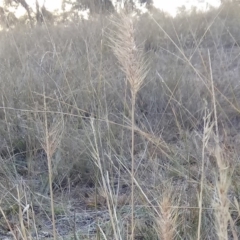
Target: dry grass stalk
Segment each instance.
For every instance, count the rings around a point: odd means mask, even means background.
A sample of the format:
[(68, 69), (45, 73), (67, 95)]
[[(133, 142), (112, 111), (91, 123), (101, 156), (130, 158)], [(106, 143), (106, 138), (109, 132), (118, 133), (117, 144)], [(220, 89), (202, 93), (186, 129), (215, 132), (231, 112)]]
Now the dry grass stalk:
[(15, 230), (14, 225), (13, 227), (11, 223), (7, 218), (7, 217), (4, 212), (2, 208), (3, 207), (0, 207), (0, 211), (5, 221), (6, 222), (9, 229), (14, 238), (14, 240), (18, 240), (18, 236)]
[(219, 240), (224, 240), (228, 239), (228, 230), (229, 222), (231, 217), (229, 212), (229, 208), (230, 202), (228, 198), (228, 193), (231, 181), (231, 178), (229, 172), (229, 166), (226, 162), (226, 159), (224, 159), (224, 155), (219, 145), (217, 145), (215, 149), (215, 153), (218, 171), (218, 179), (216, 182), (216, 195), (214, 200), (215, 216), (215, 222), (216, 232)]
[(148, 66), (144, 61), (140, 49), (136, 45), (135, 39), (134, 37), (135, 33), (133, 21), (132, 17), (122, 11), (120, 14), (120, 23), (116, 21), (115, 24), (118, 30), (110, 39), (112, 43), (112, 47), (115, 54), (120, 64), (123, 71), (125, 72), (127, 81), (129, 83), (131, 94), (131, 121), (132, 133), (131, 137), (132, 141), (131, 150), (131, 157), (132, 161), (131, 168), (131, 199), (132, 211), (131, 222), (132, 234), (131, 238), (134, 239), (134, 178), (135, 174), (134, 169), (135, 169), (134, 158), (134, 142), (135, 110), (136, 96), (143, 83), (148, 71), (147, 72)]
[(220, 147), (220, 139), (219, 134), (216, 101), (215, 90), (212, 71), (210, 53), (208, 49), (209, 66), (211, 85), (212, 96), (213, 106), (214, 117), (215, 133), (214, 137), (215, 143), (214, 156), (215, 154), (217, 169), (216, 191), (216, 195), (214, 199), (215, 217), (215, 226), (217, 235), (219, 240), (224, 240), (228, 239), (228, 228), (231, 217), (229, 212), (229, 208), (230, 202), (228, 198), (229, 187), (231, 183), (230, 168), (227, 157), (230, 157), (226, 154), (224, 154), (223, 148)]
[(199, 206), (199, 215), (198, 226), (197, 239), (200, 240), (201, 238), (201, 229), (202, 217), (203, 199), (203, 192), (205, 173), (205, 149), (208, 144), (208, 142), (210, 138), (213, 126), (213, 124), (211, 124), (210, 119), (212, 114), (211, 113), (207, 114), (207, 109), (205, 109), (204, 126), (203, 140), (202, 149), (202, 159), (201, 176), (200, 191), (198, 200)]
[(44, 101), (44, 125), (45, 137), (43, 140), (42, 146), (45, 151), (47, 156), (48, 168), (48, 175), (49, 179), (48, 180), (50, 193), (51, 203), (52, 222), (53, 226), (53, 236), (54, 240), (58, 239), (57, 238), (56, 227), (55, 221), (54, 200), (52, 184), (54, 179), (53, 174), (52, 163), (52, 159), (53, 155), (58, 147), (60, 143), (62, 134), (63, 132), (63, 117), (59, 119), (55, 119), (57, 120), (52, 124), (52, 128), (49, 128), (49, 125), (47, 113), (47, 107), (45, 91), (45, 85), (44, 88), (44, 95), (43, 93)]
[[(101, 158), (100, 156), (98, 138), (94, 118), (91, 118), (90, 121), (94, 139), (91, 143), (92, 147), (92, 156), (100, 172), (100, 175), (102, 184), (101, 195), (102, 199), (106, 205), (107, 205), (110, 217), (111, 224), (113, 231), (114, 235), (114, 239), (118, 240), (122, 240), (118, 224), (118, 218), (116, 212), (116, 208), (113, 198), (114, 200), (113, 192), (112, 194), (109, 178), (109, 176), (108, 171), (105, 176), (104, 171), (104, 167), (102, 164)], [(96, 204), (96, 198), (95, 200), (95, 206)]]
[[(35, 220), (34, 219), (30, 219), (29, 212), (29, 204), (25, 204), (27, 205), (25, 207), (22, 203), (24, 197), (26, 200), (26, 189), (25, 189), (23, 184), (21, 183), (21, 184), (16, 186), (17, 198), (15, 199), (18, 203), (18, 215), (14, 217), (14, 211), (10, 214), (8, 213), (7, 216), (1, 206), (0, 208), (0, 212), (5, 221), (7, 225), (7, 228), (10, 232), (13, 238), (16, 240), (24, 239), (25, 240), (29, 239), (31, 240), (32, 239), (31, 232), (31, 226), (32, 228), (31, 220)], [(12, 196), (15, 198), (13, 194)]]

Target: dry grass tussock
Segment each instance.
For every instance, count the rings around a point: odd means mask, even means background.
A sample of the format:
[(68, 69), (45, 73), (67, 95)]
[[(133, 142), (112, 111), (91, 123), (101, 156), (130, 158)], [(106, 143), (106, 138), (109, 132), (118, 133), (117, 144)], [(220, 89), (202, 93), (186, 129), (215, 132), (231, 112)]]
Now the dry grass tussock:
[(63, 26), (38, 26), (33, 29), (20, 28), (1, 33), (0, 56), (0, 193), (0, 239), (165, 239), (240, 239), (240, 211), (239, 207), (240, 193), (239, 183), (240, 171), (239, 159), (240, 127), (239, 42), (239, 7), (230, 4), (207, 13), (182, 13), (175, 20), (153, 8), (151, 13), (135, 17), (123, 12), (114, 16), (73, 23)]

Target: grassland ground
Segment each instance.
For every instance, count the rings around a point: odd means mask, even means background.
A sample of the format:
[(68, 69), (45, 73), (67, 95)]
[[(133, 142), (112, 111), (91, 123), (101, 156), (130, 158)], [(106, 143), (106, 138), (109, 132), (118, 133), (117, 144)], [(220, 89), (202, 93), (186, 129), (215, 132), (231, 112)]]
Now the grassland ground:
[(239, 239), (240, 226), (239, 215), (240, 189), (239, 185), (240, 175), (240, 131), (240, 85), (239, 6), (229, 4), (206, 13), (183, 13), (174, 19), (157, 10), (135, 17), (123, 13), (53, 26), (45, 24), (30, 29), (24, 26), (0, 33), (0, 194), (0, 239), (7, 239), (139, 239), (222, 239)]

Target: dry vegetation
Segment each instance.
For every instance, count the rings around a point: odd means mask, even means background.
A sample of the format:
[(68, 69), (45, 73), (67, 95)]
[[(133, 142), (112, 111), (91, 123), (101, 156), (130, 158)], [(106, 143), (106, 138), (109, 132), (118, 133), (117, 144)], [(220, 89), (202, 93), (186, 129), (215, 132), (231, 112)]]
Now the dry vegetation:
[(227, 5), (207, 13), (182, 14), (173, 19), (156, 10), (139, 17), (132, 17), (124, 13), (114, 16), (54, 26), (43, 25), (30, 29), (23, 27), (0, 33), (0, 165), (0, 239), (117, 239), (171, 240), (176, 239), (240, 239), (240, 184), (240, 133), (240, 81), (239, 62), (240, 56), (240, 10), (238, 6)]

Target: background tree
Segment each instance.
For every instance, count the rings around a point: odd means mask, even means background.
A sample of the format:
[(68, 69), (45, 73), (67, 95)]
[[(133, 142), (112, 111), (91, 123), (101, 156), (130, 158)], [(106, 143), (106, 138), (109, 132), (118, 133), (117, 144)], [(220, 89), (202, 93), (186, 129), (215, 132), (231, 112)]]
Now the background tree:
[[(14, 2), (21, 5), (26, 11), (28, 15), (30, 22), (32, 22), (31, 12), (33, 11), (31, 9), (25, 0), (14, 0)], [(10, 2), (12, 1), (10, 0), (10, 1), (8, 0)], [(37, 0), (36, 1), (37, 3)]]
[(74, 2), (70, 0), (63, 0), (63, 9), (66, 4), (71, 5), (72, 5), (71, 9), (74, 10), (84, 10), (89, 9), (90, 13), (90, 14), (94, 14), (105, 13), (103, 14), (109, 13), (114, 11), (114, 7), (111, 0), (90, 0), (92, 1), (86, 0), (75, 0)]
[[(14, 11), (10, 11), (10, 7), (14, 7), (16, 10), (20, 6), (26, 10), (26, 16), (24, 16), (25, 22), (27, 17), (32, 27), (35, 23), (40, 24), (45, 20), (50, 21), (54, 20), (61, 19), (65, 21), (70, 18), (74, 21), (79, 18), (79, 13), (83, 10), (89, 10), (90, 15), (103, 14), (107, 14), (115, 12), (115, 7), (112, 0), (62, 0), (62, 11), (61, 15), (56, 16), (52, 13), (46, 9), (45, 4), (49, 1), (55, 1), (53, 0), (45, 0), (43, 4), (44, 5), (40, 5), (38, 0), (32, 0), (32, 2), (36, 4), (31, 6), (27, 0), (3, 0), (4, 4), (0, 13), (0, 21), (5, 24), (8, 28), (15, 25), (17, 23), (22, 21), (16, 18)], [(153, 0), (115, 0), (116, 4), (124, 3), (124, 6), (131, 10), (136, 9), (136, 2), (142, 4), (146, 4), (146, 7), (149, 8), (153, 5)], [(70, 10), (66, 11), (66, 5), (70, 6)]]
[(153, 4), (153, 0), (139, 0), (139, 3), (142, 4), (146, 4), (147, 7), (150, 6), (154, 5)]
[(17, 20), (16, 15), (14, 19), (14, 12), (9, 12), (9, 7), (13, 7), (16, 8), (20, 6), (21, 6), (25, 9), (29, 20), (32, 26), (33, 24), (35, 19), (37, 23), (42, 23), (43, 21), (43, 17), (46, 19), (50, 20), (53, 18), (53, 14), (47, 10), (44, 4), (41, 7), (39, 4), (38, 0), (35, 0), (35, 4), (36, 8), (35, 11), (32, 9), (26, 1), (27, 0), (4, 0), (2, 10), (0, 14), (2, 19), (2, 12), (5, 13), (6, 16), (11, 15), (11, 19), (13, 19)]

